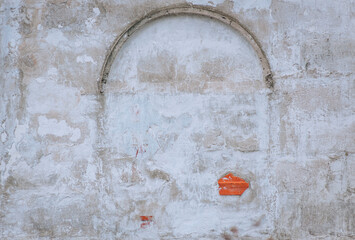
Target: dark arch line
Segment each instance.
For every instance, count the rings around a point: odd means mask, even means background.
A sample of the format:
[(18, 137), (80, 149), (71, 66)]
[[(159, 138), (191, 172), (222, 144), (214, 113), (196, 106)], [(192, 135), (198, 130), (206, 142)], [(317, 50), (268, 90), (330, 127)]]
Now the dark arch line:
[(161, 18), (166, 16), (187, 14), (190, 15), (198, 15), (212, 18), (220, 21), (228, 25), (240, 33), (251, 45), (259, 58), (263, 71), (263, 76), (266, 86), (271, 89), (273, 88), (272, 71), (271, 73), (270, 65), (260, 44), (250, 31), (245, 27), (236, 19), (211, 7), (196, 5), (176, 5), (157, 9), (150, 12), (141, 18), (131, 24), (117, 37), (109, 50), (104, 61), (103, 67), (102, 67), (98, 84), (99, 92), (104, 94), (104, 86), (107, 81), (112, 64), (123, 45), (129, 38), (134, 33), (148, 23), (156, 19)]

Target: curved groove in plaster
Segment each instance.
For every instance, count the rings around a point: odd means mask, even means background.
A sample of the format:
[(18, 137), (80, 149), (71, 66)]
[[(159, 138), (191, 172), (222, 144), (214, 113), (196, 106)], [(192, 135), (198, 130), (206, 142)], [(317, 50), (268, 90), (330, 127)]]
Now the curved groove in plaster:
[(262, 66), (263, 72), (263, 76), (266, 86), (271, 89), (273, 88), (273, 84), (272, 75), (269, 63), (264, 52), (260, 46), (260, 44), (250, 31), (245, 27), (236, 19), (211, 7), (196, 5), (180, 5), (178, 6), (171, 6), (154, 10), (132, 23), (117, 37), (107, 54), (100, 74), (100, 78), (98, 82), (99, 93), (104, 93), (104, 85), (107, 81), (111, 67), (118, 53), (124, 44), (132, 34), (141, 28), (146, 24), (156, 19), (172, 15), (180, 15), (185, 14), (198, 15), (212, 18), (222, 22), (228, 25), (240, 33), (251, 45), (256, 52)]

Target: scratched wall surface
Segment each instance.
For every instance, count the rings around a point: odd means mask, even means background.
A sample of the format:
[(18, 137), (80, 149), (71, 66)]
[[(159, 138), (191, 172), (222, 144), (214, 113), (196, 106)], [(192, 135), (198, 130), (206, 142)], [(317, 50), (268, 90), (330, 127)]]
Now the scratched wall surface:
[[(0, 0), (0, 94), (0, 239), (355, 239), (355, 41), (354, 1), (257, 0), (253, 1), (208, 0), (74, 1), (25, 1)], [(129, 37), (114, 61), (103, 94), (99, 94), (97, 81), (108, 50), (115, 39), (127, 26), (151, 10), (184, 3), (209, 6), (237, 18), (259, 41), (270, 63), (275, 85), (271, 90), (264, 83), (261, 64), (255, 51), (244, 37), (229, 26), (207, 17), (187, 15), (164, 17), (149, 23)], [(217, 180), (231, 171), (251, 184), (242, 196), (219, 196)], [(139, 216), (153, 216), (153, 222), (142, 229)]]

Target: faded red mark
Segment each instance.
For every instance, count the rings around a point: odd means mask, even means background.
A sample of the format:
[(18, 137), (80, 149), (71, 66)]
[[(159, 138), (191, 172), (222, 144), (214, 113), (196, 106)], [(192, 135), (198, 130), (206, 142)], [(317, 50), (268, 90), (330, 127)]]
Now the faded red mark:
[(230, 173), (218, 180), (219, 188), (219, 194), (222, 195), (242, 195), (245, 190), (249, 187), (249, 184), (246, 182), (241, 178), (235, 176), (231, 173)]
[(150, 224), (152, 221), (153, 223), (153, 216), (140, 216), (141, 221), (143, 221), (143, 224), (142, 222), (140, 226), (141, 228), (145, 228), (151, 225)]
[[(141, 146), (139, 146), (136, 151), (136, 158), (137, 158), (139, 153), (145, 153), (146, 151), (146, 149)], [(149, 145), (145, 144), (144, 143), (144, 147), (147, 147)]]

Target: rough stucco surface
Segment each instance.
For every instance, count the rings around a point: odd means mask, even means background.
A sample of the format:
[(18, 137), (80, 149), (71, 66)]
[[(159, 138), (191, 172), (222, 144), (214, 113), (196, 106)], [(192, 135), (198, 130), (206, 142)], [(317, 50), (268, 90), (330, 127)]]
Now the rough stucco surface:
[[(275, 84), (271, 90), (263, 82), (262, 69), (255, 51), (241, 35), (225, 24), (208, 18), (188, 15), (165, 17), (149, 23), (129, 38), (114, 60), (103, 95), (99, 93), (97, 81), (107, 53), (115, 39), (129, 24), (155, 9), (185, 2), (181, 0), (99, 1), (1, 1), (0, 6), (0, 95), (0, 239), (355, 239), (355, 32), (354, 1), (255, 0), (251, 1), (195, 0), (188, 3), (211, 6), (236, 18), (254, 34), (269, 60)], [(245, 179), (251, 186), (242, 196), (219, 196), (217, 180), (229, 172)], [(142, 215), (155, 217), (150, 227), (140, 228)]]

